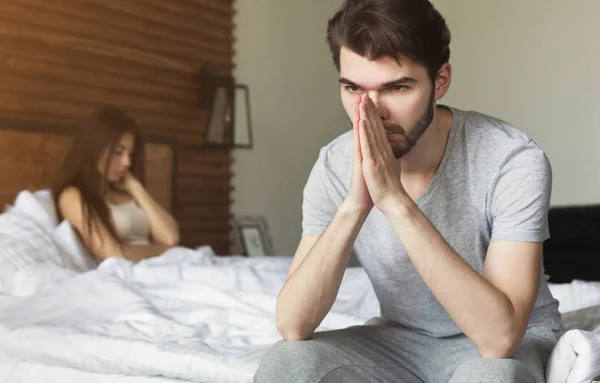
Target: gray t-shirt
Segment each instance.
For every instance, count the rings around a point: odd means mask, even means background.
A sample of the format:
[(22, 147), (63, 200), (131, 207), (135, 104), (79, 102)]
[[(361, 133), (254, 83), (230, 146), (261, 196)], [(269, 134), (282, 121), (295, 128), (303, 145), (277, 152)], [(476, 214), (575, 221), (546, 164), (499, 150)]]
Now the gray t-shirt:
[[(542, 242), (549, 238), (547, 218), (550, 198), (552, 173), (549, 161), (540, 147), (522, 131), (500, 120), (478, 113), (448, 108), (454, 115), (445, 153), (432, 183), (416, 203), (449, 244), (473, 269), (482, 274), (487, 249), (492, 240)], [(408, 257), (394, 229), (382, 213), (374, 207), (365, 222), (352, 249), (370, 278), (379, 301), (383, 318), (432, 336), (442, 337), (460, 334), (460, 330), (430, 291)], [(303, 210), (303, 235), (320, 235), (332, 220), (338, 207), (347, 196), (351, 177), (352, 157), (352, 132), (349, 131), (322, 148), (304, 189)], [(559, 332), (562, 328), (557, 301), (552, 298), (543, 269), (538, 295), (529, 325), (547, 325)]]

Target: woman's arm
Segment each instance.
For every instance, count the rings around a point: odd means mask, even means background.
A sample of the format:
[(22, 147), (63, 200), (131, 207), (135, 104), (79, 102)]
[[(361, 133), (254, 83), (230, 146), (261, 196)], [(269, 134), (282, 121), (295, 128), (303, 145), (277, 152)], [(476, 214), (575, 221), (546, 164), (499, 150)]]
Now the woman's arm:
[(147, 216), (149, 222), (151, 234), (153, 239), (156, 243), (171, 247), (177, 245), (179, 241), (179, 230), (178, 225), (175, 219), (153, 199), (138, 180), (134, 176), (129, 173), (123, 182), (123, 186), (132, 196)]
[(90, 233), (88, 225), (83, 216), (82, 209), (82, 200), (80, 192), (76, 187), (69, 187), (62, 192), (58, 199), (59, 209), (61, 214), (75, 229), (79, 234), (85, 247), (94, 255), (99, 258), (104, 259), (115, 256), (125, 258), (134, 262), (160, 255), (169, 248), (167, 246), (157, 245), (127, 245), (121, 246), (119, 242), (113, 237), (105, 226), (97, 219), (92, 219), (92, 225), (93, 231)]

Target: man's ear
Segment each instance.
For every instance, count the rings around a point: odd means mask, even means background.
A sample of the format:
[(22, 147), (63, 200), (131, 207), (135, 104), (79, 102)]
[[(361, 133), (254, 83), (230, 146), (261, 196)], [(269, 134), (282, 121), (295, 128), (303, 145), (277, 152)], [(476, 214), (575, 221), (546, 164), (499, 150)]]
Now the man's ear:
[(451, 64), (445, 62), (438, 71), (436, 77), (434, 87), (435, 85), (435, 93), (434, 91), (435, 100), (437, 101), (441, 99), (445, 96), (449, 89), (451, 84), (452, 70)]

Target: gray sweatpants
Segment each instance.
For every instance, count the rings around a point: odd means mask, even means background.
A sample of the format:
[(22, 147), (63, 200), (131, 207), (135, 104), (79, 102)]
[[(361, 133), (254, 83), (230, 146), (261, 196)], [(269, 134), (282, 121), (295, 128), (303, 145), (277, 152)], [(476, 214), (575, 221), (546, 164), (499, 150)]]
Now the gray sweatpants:
[(255, 382), (280, 383), (321, 382), (360, 383), (391, 382), (414, 383), (418, 382), (433, 383), (543, 383), (546, 361), (559, 336), (547, 327), (530, 327), (519, 349), (512, 359), (501, 359), (493, 360), (480, 358), (478, 351), (470, 339), (463, 335), (444, 338), (435, 338), (411, 331), (403, 327), (384, 325), (365, 325), (334, 331), (315, 333), (312, 339), (305, 341), (280, 341), (265, 354), (255, 376)]

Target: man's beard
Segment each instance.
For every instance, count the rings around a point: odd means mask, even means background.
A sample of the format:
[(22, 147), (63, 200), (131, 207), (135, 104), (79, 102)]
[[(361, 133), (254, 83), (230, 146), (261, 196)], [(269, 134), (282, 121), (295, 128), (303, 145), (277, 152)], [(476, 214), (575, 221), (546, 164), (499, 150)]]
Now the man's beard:
[(401, 143), (391, 143), (393, 153), (396, 159), (403, 157), (405, 155), (413, 148), (417, 141), (431, 124), (434, 117), (434, 92), (432, 92), (427, 108), (420, 118), (408, 132), (401, 126), (396, 124), (383, 123), (387, 133), (401, 134), (405, 142)]

